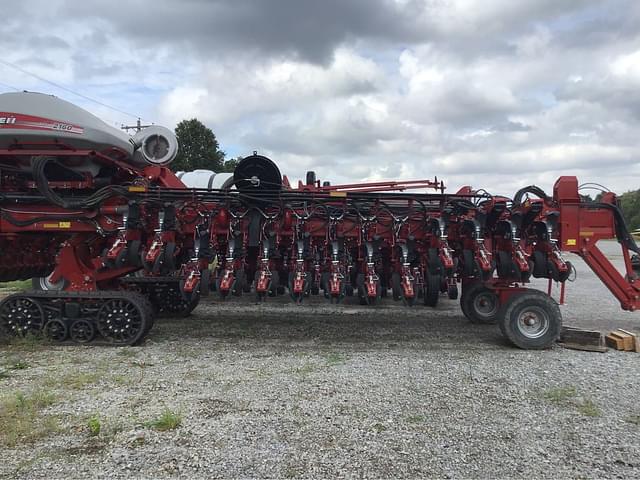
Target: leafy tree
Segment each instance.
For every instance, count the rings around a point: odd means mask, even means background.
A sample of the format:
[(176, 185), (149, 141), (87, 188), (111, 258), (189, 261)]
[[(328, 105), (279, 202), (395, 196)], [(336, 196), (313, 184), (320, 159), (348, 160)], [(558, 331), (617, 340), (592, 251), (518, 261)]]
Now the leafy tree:
[(629, 228), (633, 230), (640, 228), (640, 190), (633, 190), (625, 193), (619, 197), (620, 204), (626, 221)]
[(237, 165), (243, 158), (242, 156), (237, 156), (239, 157), (235, 158), (225, 161), (223, 165), (223, 172), (228, 172), (232, 173), (235, 169)]
[(218, 142), (212, 130), (207, 127), (201, 122), (195, 118), (181, 121), (175, 128), (175, 133), (179, 143), (179, 152), (176, 158), (171, 165), (172, 170), (177, 171), (188, 171), (198, 169), (207, 169), (216, 172), (223, 171), (225, 152), (220, 150)]

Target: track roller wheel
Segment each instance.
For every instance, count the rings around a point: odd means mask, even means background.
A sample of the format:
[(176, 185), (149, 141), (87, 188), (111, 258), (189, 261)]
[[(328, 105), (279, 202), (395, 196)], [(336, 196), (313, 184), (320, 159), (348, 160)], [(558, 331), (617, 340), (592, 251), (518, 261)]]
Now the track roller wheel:
[(24, 336), (41, 332), (45, 322), (45, 316), (41, 305), (37, 300), (18, 294), (7, 296), (0, 304), (0, 328), (8, 334), (15, 336)]
[(523, 349), (541, 349), (550, 348), (559, 336), (562, 326), (562, 316), (557, 303), (542, 291), (528, 289), (515, 295), (505, 304), (504, 313), (499, 322), (502, 333), (516, 346)]
[(108, 341), (116, 345), (134, 345), (140, 342), (148, 330), (148, 324), (151, 320), (150, 315), (143, 302), (138, 299), (137, 295), (130, 294), (127, 294), (106, 300), (100, 308), (97, 315), (97, 328), (101, 335)]
[(77, 343), (82, 344), (90, 343), (95, 338), (96, 334), (96, 330), (92, 322), (86, 319), (77, 319), (72, 322), (69, 331), (69, 336), (71, 340)]
[(469, 319), (471, 323), (490, 324), (496, 324), (500, 310), (500, 304), (498, 295), (492, 290), (486, 287), (481, 283), (477, 283), (463, 290), (460, 301), (463, 314)]
[(424, 295), (423, 298), (424, 305), (432, 307), (436, 307), (437, 305), (440, 293), (442, 280), (441, 275), (435, 274), (427, 273), (425, 277)]
[(44, 325), (43, 332), (46, 338), (52, 341), (57, 342), (62, 342), (67, 340), (69, 332), (67, 325), (63, 320), (59, 319), (51, 319)]

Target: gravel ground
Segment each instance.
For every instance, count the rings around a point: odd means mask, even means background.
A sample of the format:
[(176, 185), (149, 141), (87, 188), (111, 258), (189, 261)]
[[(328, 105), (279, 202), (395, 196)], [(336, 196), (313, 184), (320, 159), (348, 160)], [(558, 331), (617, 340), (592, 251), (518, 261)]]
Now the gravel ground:
[[(438, 309), (407, 309), (389, 302), (373, 309), (350, 305), (338, 309), (317, 301), (299, 307), (281, 301), (255, 306), (247, 296), (238, 302), (221, 304), (209, 299), (189, 319), (160, 319), (143, 347), (121, 348), (5, 344), (0, 347), (0, 388), (5, 399), (49, 397), (22, 423), (35, 432), (29, 442), (0, 443), (0, 478), (48, 478), (375, 477), (437, 477), (630, 478), (640, 476), (640, 423), (638, 354), (610, 351), (604, 354), (566, 350), (559, 347), (535, 353), (509, 347), (494, 326), (469, 325), (454, 302), (443, 299)], [(568, 306), (561, 307), (566, 324), (605, 329), (621, 326), (638, 331), (639, 314), (623, 313), (614, 299), (578, 259), (578, 281), (568, 287)], [(182, 421), (177, 428), (160, 431), (150, 423), (168, 409)], [(100, 433), (92, 437), (88, 424), (92, 416), (100, 422)], [(608, 244), (607, 251), (618, 262)]]

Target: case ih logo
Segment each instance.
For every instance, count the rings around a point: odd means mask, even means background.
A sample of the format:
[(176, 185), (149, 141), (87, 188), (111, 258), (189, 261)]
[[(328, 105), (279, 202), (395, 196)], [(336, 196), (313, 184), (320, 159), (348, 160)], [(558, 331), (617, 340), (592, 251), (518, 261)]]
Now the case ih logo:
[(56, 131), (75, 134), (81, 134), (85, 131), (82, 127), (60, 121), (34, 116), (9, 112), (0, 112), (0, 129), (6, 128), (24, 130)]

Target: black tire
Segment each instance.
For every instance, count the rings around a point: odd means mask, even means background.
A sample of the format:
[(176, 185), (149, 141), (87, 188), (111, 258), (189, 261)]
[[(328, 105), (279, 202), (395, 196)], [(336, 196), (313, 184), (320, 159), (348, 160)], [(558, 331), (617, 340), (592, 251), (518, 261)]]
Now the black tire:
[(452, 300), (456, 300), (458, 297), (459, 293), (457, 284), (450, 284), (452, 285), (448, 285), (447, 292), (448, 298)]
[(201, 271), (200, 286), (200, 295), (205, 297), (209, 295), (210, 291), (211, 271), (207, 268)]
[(149, 314), (143, 302), (139, 300), (138, 296), (131, 295), (127, 297), (118, 297), (105, 301), (98, 312), (96, 321), (98, 330), (105, 339), (115, 345), (135, 345), (141, 342), (148, 331)]
[(40, 334), (46, 321), (46, 317), (43, 308), (36, 299), (27, 297), (20, 294), (16, 294), (6, 297), (0, 304), (0, 330), (9, 335), (21, 337), (31, 334)]
[(159, 258), (162, 258), (163, 263), (162, 266), (162, 271), (168, 273), (173, 272), (176, 268), (176, 256), (175, 258), (176, 244), (173, 242), (168, 242), (165, 246), (163, 254), (161, 254)]
[(391, 276), (392, 297), (394, 301), (398, 301), (402, 299), (402, 294), (401, 281), (399, 273), (393, 272)]
[(442, 280), (441, 275), (435, 274), (427, 273), (425, 279), (424, 296), (423, 300), (425, 306), (436, 307), (439, 299)]
[(500, 323), (500, 328), (506, 338), (516, 346), (523, 349), (543, 349), (550, 348), (559, 336), (562, 326), (562, 316), (558, 305), (552, 298), (540, 291), (528, 289), (523, 292), (516, 294), (506, 303)]
[(533, 261), (533, 266), (532, 275), (536, 278), (544, 278), (548, 277), (547, 262), (547, 256), (542, 252), (536, 249), (531, 257)]
[(96, 335), (96, 331), (95, 327), (92, 322), (86, 319), (76, 319), (71, 325), (69, 329), (69, 335), (72, 341), (82, 344), (89, 343), (94, 339)]
[(520, 281), (520, 273), (510, 253), (505, 251), (497, 251), (497, 271), (498, 277), (502, 279), (513, 280)]
[(245, 288), (246, 279), (246, 275), (244, 270), (239, 270), (236, 274), (230, 290), (231, 294), (235, 296), (241, 296)]
[(477, 269), (476, 261), (474, 256), (473, 251), (466, 249), (462, 251), (462, 272), (464, 277), (472, 278), (476, 276), (476, 267)]
[(51, 319), (44, 325), (43, 332), (45, 337), (50, 340), (54, 342), (63, 342), (68, 339), (69, 332), (67, 324), (63, 320), (59, 319)]
[(277, 271), (273, 271), (272, 274), (268, 292), (269, 296), (274, 297), (278, 295), (279, 283), (280, 283), (279, 278), (279, 272)]
[(482, 283), (478, 283), (464, 290), (460, 300), (463, 314), (469, 319), (471, 323), (490, 324), (496, 324), (501, 310), (498, 296), (494, 291), (486, 287)]
[(140, 255), (141, 244), (141, 240), (132, 240), (129, 244), (127, 248), (127, 260), (129, 265), (133, 266), (138, 267), (142, 266)]
[(197, 282), (194, 288), (191, 292), (185, 292), (184, 289), (185, 284), (184, 280), (179, 280), (179, 287), (180, 293), (185, 303), (188, 304), (198, 303), (200, 296), (201, 281)]

